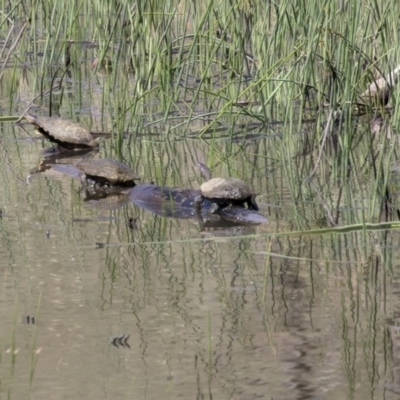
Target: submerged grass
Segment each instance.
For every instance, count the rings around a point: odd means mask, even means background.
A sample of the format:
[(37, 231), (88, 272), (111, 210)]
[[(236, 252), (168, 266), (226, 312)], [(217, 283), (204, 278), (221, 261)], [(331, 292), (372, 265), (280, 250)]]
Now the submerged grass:
[[(322, 228), (299, 231), (273, 232), (243, 235), (231, 236), (225, 236), (221, 239), (217, 235), (213, 239), (217, 241), (220, 240), (226, 241), (230, 240), (235, 241), (246, 239), (253, 239), (281, 237), (300, 236), (302, 237), (306, 235), (318, 235), (345, 234), (355, 232), (359, 232), (363, 233), (371, 231), (381, 231), (400, 230), (400, 222), (386, 222), (377, 224), (370, 223), (349, 225), (331, 228)], [(161, 246), (180, 243), (194, 243), (198, 242), (209, 241), (210, 237), (197, 237), (199, 238), (179, 239), (154, 241), (142, 242), (139, 241), (123, 243), (108, 243), (101, 246), (103, 247), (136, 247), (160, 245)], [(78, 248), (96, 248), (96, 245), (82, 245)]]
[[(25, 382), (17, 381), (20, 377), (21, 371), (26, 365), (25, 355), (21, 351), (19, 334), (21, 318), (19, 310), (19, 300), (16, 296), (14, 304), (14, 310), (13, 323), (6, 326), (12, 326), (12, 330), (9, 334), (3, 329), (1, 340), (3, 349), (0, 352), (0, 365), (2, 372), (2, 380), (1, 389), (2, 393), (7, 393), (11, 398), (16, 386), (23, 386)], [(40, 297), (39, 299), (36, 311), (36, 318), (27, 317), (31, 322), (32, 320), (34, 332), (31, 344), (31, 363), (27, 375), (29, 379), (28, 385), (31, 387), (40, 349), (36, 348), (37, 340), (37, 334), (36, 325), (40, 308)], [(5, 283), (2, 288), (3, 292), (7, 291)], [(4, 364), (9, 357), (9, 366)], [(7, 274), (4, 277), (4, 282), (7, 282)], [(10, 303), (8, 302), (3, 299), (3, 303)]]

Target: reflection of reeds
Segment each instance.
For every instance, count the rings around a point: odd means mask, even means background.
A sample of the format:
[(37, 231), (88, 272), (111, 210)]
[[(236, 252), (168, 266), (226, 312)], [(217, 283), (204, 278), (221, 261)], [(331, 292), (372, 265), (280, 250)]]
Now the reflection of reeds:
[(38, 298), (38, 302), (36, 312), (35, 324), (34, 333), (32, 341), (31, 354), (31, 359), (30, 378), (29, 382), (32, 386), (36, 365), (37, 365), (38, 357), (41, 351), (41, 348), (37, 348), (37, 327), (36, 325), (40, 311), (41, 302), (42, 294), (40, 293)]
[[(18, 299), (16, 297), (14, 314), (13, 329), (9, 337), (11, 342), (2, 344), (6, 345), (6, 350), (1, 352), (0, 357), (0, 366), (3, 372), (3, 378), (2, 390), (6, 392), (8, 390), (11, 394), (13, 385), (12, 384), (14, 379), (20, 379), (19, 375), (20, 371), (17, 374), (16, 370), (21, 363), (25, 361), (25, 357), (20, 351), (21, 349), (30, 348), (30, 359), (31, 361), (29, 369), (29, 386), (32, 385), (39, 354), (41, 353), (41, 348), (37, 348), (37, 325), (40, 309), (41, 295), (39, 295), (35, 316), (28, 316), (24, 318), (18, 318), (19, 313), (18, 310)], [(30, 327), (24, 328), (29, 330), (34, 333), (31, 335), (31, 343), (21, 343), (17, 338), (17, 333), (20, 329), (21, 322), (24, 325), (30, 325)], [(2, 362), (4, 361), (4, 355), (10, 356), (10, 363), (9, 367), (5, 367)], [(3, 334), (7, 335), (5, 330), (3, 328)], [(7, 371), (5, 377), (4, 375), (4, 371)], [(3, 336), (1, 340), (3, 341), (5, 336)]]

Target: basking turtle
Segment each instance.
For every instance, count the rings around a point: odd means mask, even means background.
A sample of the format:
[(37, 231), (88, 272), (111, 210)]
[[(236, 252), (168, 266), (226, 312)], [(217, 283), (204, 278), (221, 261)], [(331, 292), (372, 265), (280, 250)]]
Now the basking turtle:
[[(203, 227), (221, 228), (222, 227), (244, 225), (256, 225), (267, 222), (267, 219), (259, 213), (240, 206), (233, 206), (225, 208), (218, 214), (211, 214), (207, 213), (207, 218), (204, 220), (200, 212), (195, 209), (195, 200), (200, 194), (200, 190), (196, 189), (185, 189), (173, 187), (160, 186), (153, 184), (138, 184), (127, 193), (130, 201), (139, 207), (161, 216), (183, 219), (197, 218)], [(206, 199), (202, 205), (202, 209), (209, 211), (215, 204)]]
[(380, 73), (380, 78), (376, 78), (369, 86), (367, 90), (360, 95), (363, 104), (375, 107), (381, 107), (385, 106), (388, 102), (395, 86), (396, 86), (399, 80), (400, 74), (400, 64), (395, 69), (385, 76), (381, 76)]
[(224, 178), (211, 178), (211, 173), (207, 166), (201, 163), (197, 163), (203, 176), (207, 181), (202, 184), (200, 188), (202, 194), (196, 198), (195, 202), (197, 211), (201, 211), (201, 206), (204, 200), (207, 199), (215, 203), (218, 206), (210, 212), (214, 213), (230, 205), (234, 205), (243, 206), (247, 203), (248, 208), (256, 211), (260, 210), (255, 200), (257, 194), (253, 192), (249, 185), (239, 179), (230, 177)]
[(131, 187), (135, 186), (135, 181), (141, 178), (125, 164), (113, 159), (97, 159), (99, 160), (85, 161), (81, 161), (76, 164), (77, 168), (83, 171), (84, 175), (82, 178), (85, 183), (93, 183), (100, 186), (114, 186)]
[(98, 143), (87, 129), (78, 123), (59, 117), (54, 116), (50, 117), (42, 116), (37, 116), (26, 113), (25, 116), (26, 120), (34, 125), (40, 133), (52, 142), (56, 143), (62, 148), (70, 150), (84, 149), (97, 147)]

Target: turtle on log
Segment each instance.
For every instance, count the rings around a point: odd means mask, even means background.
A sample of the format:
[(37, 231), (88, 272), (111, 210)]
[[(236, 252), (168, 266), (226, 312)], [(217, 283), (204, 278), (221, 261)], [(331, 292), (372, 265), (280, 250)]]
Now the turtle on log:
[(207, 181), (200, 186), (201, 194), (195, 200), (197, 212), (199, 212), (204, 201), (204, 199), (208, 199), (218, 206), (210, 212), (214, 213), (228, 206), (232, 205), (243, 206), (247, 204), (248, 208), (256, 211), (260, 210), (255, 200), (257, 194), (251, 189), (249, 185), (239, 179), (231, 177), (223, 178), (211, 178), (211, 173), (207, 166), (202, 163), (197, 163), (203, 176)]
[(204, 228), (219, 228), (223, 227), (244, 225), (249, 226), (266, 223), (267, 219), (258, 212), (239, 206), (232, 206), (224, 208), (217, 214), (212, 214), (212, 209), (216, 204), (205, 198), (201, 208), (209, 213), (204, 221), (200, 213), (196, 210), (196, 200), (201, 194), (200, 190), (196, 189), (187, 189), (172, 187), (160, 186), (152, 184), (139, 184), (129, 190), (128, 194), (130, 201), (139, 207), (161, 216), (183, 219), (187, 219), (196, 218)]
[(130, 167), (123, 163), (113, 159), (97, 159), (99, 160), (83, 161), (77, 163), (75, 167), (83, 172), (82, 179), (84, 183), (100, 186), (107, 186), (130, 187), (135, 186), (135, 180), (139, 180), (140, 178)]
[(390, 98), (391, 93), (397, 84), (399, 80), (400, 74), (400, 64), (395, 69), (385, 76), (375, 79), (369, 86), (367, 90), (363, 92), (360, 96), (363, 105), (366, 105), (376, 107), (384, 107), (388, 102)]
[(64, 118), (54, 116), (50, 117), (42, 116), (37, 116), (27, 113), (25, 115), (25, 119), (36, 127), (37, 131), (52, 142), (57, 144), (62, 148), (69, 150), (78, 150), (94, 148), (98, 146), (98, 142), (93, 137), (91, 133), (82, 125)]

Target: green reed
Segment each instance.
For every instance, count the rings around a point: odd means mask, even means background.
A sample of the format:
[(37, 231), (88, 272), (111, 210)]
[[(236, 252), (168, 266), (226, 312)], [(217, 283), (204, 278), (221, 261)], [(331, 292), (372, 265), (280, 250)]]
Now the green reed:
[[(360, 125), (355, 127), (353, 112), (360, 95), (375, 78), (392, 70), (400, 60), (397, 48), (392, 44), (398, 41), (396, 14), (400, 6), (369, 1), (351, 6), (324, 1), (309, 3), (285, 1), (276, 6), (260, 1), (250, 3), (237, 0), (218, 3), (212, 0), (200, 5), (187, 2), (143, 2), (132, 5), (130, 1), (106, 2), (96, 1), (90, 6), (84, 1), (70, 3), (64, 0), (53, 0), (44, 4), (33, 2), (23, 6), (21, 2), (12, 1), (2, 16), (0, 27), (5, 34), (9, 31), (6, 21), (11, 20), (16, 27), (29, 18), (29, 23), (19, 38), (14, 34), (3, 48), (3, 59), (10, 45), (19, 63), (26, 53), (31, 66), (27, 71), (31, 97), (47, 92), (54, 84), (63, 89), (43, 96), (34, 104), (51, 113), (61, 113), (96, 129), (111, 132), (111, 145), (105, 145), (106, 151), (123, 158), (134, 159), (138, 154), (133, 143), (139, 133), (154, 138), (147, 143), (150, 148), (155, 140), (184, 140), (188, 138), (202, 138), (203, 157), (220, 173), (239, 175), (243, 164), (256, 167), (251, 173), (253, 182), (262, 182), (268, 173), (268, 159), (282, 164), (282, 176), (270, 178), (275, 181), (270, 197), (278, 200), (283, 193), (277, 188), (288, 187), (291, 201), (308, 199), (321, 202), (321, 210), (336, 208), (345, 201), (350, 205), (354, 199), (345, 182), (372, 197), (368, 218), (375, 218), (386, 184), (392, 152), (379, 151), (373, 140), (362, 140), (370, 134)], [(21, 73), (14, 61), (13, 79), (2, 79), (9, 87), (10, 105), (16, 104), (13, 95), (22, 81)], [(256, 155), (252, 158), (243, 154), (249, 134), (264, 142), (250, 150)], [(322, 186), (330, 169), (330, 180), (336, 191), (325, 194)], [(360, 160), (366, 157), (379, 166), (371, 173)], [(368, 174), (360, 179), (371, 179), (367, 187), (356, 182), (360, 168)], [(182, 162), (171, 162), (172, 174), (179, 176)], [(391, 125), (396, 126), (398, 115), (397, 106), (392, 112)], [(303, 180), (308, 177), (315, 178), (313, 189)], [(111, 62), (110, 70), (102, 67), (107, 56)], [(338, 128), (335, 120), (337, 113), (344, 116)], [(91, 114), (90, 109), (97, 109), (101, 122)], [(89, 67), (96, 56), (99, 62), (93, 70)], [(271, 134), (280, 136), (278, 140), (267, 139)], [(11, 69), (4, 67), (4, 72), (9, 78)], [(263, 182), (263, 190), (269, 190), (269, 183)], [(236, 157), (244, 157), (235, 168)], [(219, 145), (220, 140), (229, 140), (229, 144)], [(332, 122), (325, 127), (330, 114)], [(392, 92), (392, 105), (397, 96)], [(304, 215), (300, 208), (295, 215)]]

